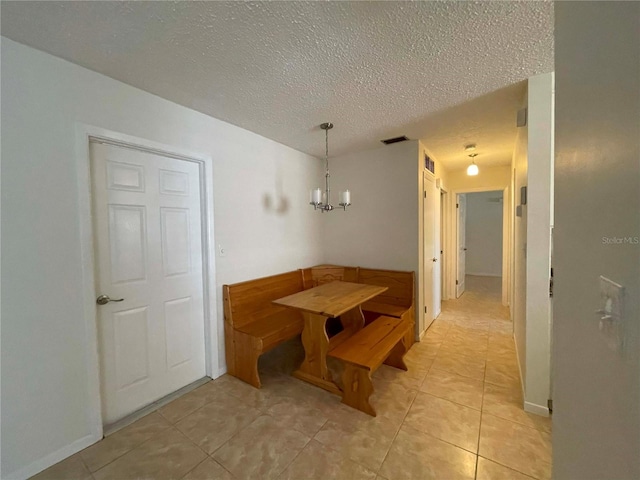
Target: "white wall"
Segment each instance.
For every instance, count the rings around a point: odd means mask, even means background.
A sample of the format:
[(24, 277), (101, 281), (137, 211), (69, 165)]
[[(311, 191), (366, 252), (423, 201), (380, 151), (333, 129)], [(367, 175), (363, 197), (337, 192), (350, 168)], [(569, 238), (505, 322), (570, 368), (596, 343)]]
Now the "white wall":
[[(555, 6), (556, 106), (555, 218), (554, 245), (554, 370), (553, 479), (610, 479), (627, 480), (640, 478), (640, 246), (633, 242), (622, 243), (606, 242), (613, 237), (640, 237), (640, 28), (640, 4), (636, 2), (557, 2)], [(600, 306), (599, 278), (601, 274), (625, 286), (623, 322), (625, 345), (622, 351), (612, 351), (599, 327), (600, 315), (595, 313)]]
[(549, 285), (551, 262), (550, 254), (551, 208), (554, 135), (553, 91), (554, 87), (554, 74), (550, 73), (531, 77), (528, 82), (527, 206), (526, 250), (526, 355), (525, 410), (541, 414), (548, 414), (547, 402), (550, 397), (550, 339), (551, 301), (549, 295)]
[[(330, 159), (331, 183), (334, 206), (337, 202), (339, 192), (348, 188), (351, 192), (353, 205), (345, 212), (340, 210), (327, 214), (320, 214), (324, 219), (323, 238), (325, 258), (328, 263), (398, 270), (415, 271), (418, 285), (419, 259), (418, 217), (419, 210), (418, 141), (404, 142)], [(416, 311), (422, 311), (420, 303)], [(419, 288), (415, 299), (419, 299)]]
[(527, 111), (527, 126), (519, 128), (513, 160), (515, 188), (513, 209), (521, 204), (521, 188), (526, 185), (527, 191), (526, 205), (522, 205), (522, 217), (514, 216), (514, 246), (513, 311), (514, 333), (524, 395), (524, 409), (533, 413), (548, 415), (547, 401), (550, 397), (550, 343), (551, 301), (549, 297), (551, 208), (553, 156), (553, 90), (554, 80), (553, 73), (548, 73), (529, 78), (526, 101)]
[[(322, 162), (257, 135), (164, 100), (111, 79), (3, 38), (2, 43), (2, 320), (2, 478), (27, 477), (91, 443), (90, 379), (85, 365), (95, 352), (87, 342), (83, 310), (75, 129), (78, 122), (213, 156), (215, 242), (224, 246), (228, 256), (216, 259), (218, 312), (219, 349), (215, 353), (224, 365), (221, 285), (323, 262), (321, 218), (308, 206), (308, 190), (322, 179)], [(281, 196), (287, 208), (277, 211)]]
[(466, 195), (467, 202), (466, 221), (466, 274), (471, 275), (493, 276), (498, 277), (502, 276), (503, 205), (502, 201), (503, 191), (484, 192), (470, 193)]
[(488, 167), (480, 166), (478, 175), (474, 176), (467, 175), (466, 168), (457, 170), (448, 171), (447, 178), (447, 185), (451, 190), (458, 191), (490, 190), (501, 190), (509, 186), (511, 177), (511, 171), (509, 166), (505, 165)]
[[(513, 171), (513, 185), (511, 198), (512, 232), (512, 253), (513, 257), (512, 268), (511, 308), (510, 312), (514, 330), (514, 337), (523, 391), (525, 387), (526, 379), (526, 300), (527, 292), (526, 276), (527, 206), (522, 206), (521, 211), (521, 216), (515, 216), (516, 208), (521, 202), (521, 188), (527, 185), (527, 166), (528, 126), (518, 127), (512, 165)], [(524, 109), (527, 105), (527, 98), (526, 93), (522, 103)]]

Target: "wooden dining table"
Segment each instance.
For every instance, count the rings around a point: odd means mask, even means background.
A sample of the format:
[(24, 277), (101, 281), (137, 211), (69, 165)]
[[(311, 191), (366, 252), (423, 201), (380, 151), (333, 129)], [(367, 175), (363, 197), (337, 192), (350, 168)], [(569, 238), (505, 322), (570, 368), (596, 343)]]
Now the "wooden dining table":
[[(326, 357), (329, 350), (334, 348), (343, 342), (363, 327), (365, 322), (361, 307), (363, 303), (386, 291), (386, 287), (339, 281), (333, 281), (273, 301), (273, 303), (289, 308), (299, 310), (304, 318), (304, 326), (302, 334), (302, 341), (305, 352), (305, 357), (301, 365), (293, 374), (297, 378), (303, 380), (336, 394), (341, 394), (340, 389), (333, 380), (327, 365)], [(343, 327), (341, 332), (329, 338), (326, 329), (327, 319), (339, 317)]]

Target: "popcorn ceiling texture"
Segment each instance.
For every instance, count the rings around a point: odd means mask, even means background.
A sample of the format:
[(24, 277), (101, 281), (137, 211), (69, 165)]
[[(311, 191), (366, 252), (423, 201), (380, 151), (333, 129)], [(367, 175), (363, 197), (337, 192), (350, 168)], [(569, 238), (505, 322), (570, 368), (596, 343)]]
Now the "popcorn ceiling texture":
[[(324, 144), (318, 124), (330, 120), (337, 126), (331, 133), (331, 153), (339, 154), (380, 146), (379, 140), (407, 133), (412, 139), (422, 138), (434, 156), (444, 158), (462, 152), (461, 142), (484, 136), (512, 151), (515, 113), (525, 86), (511, 86), (529, 77), (553, 70), (553, 3), (547, 2), (79, 2), (2, 2), (2, 34), (16, 41), (38, 48), (185, 106), (226, 121), (313, 155), (322, 156)], [(501, 112), (482, 116), (485, 106), (505, 103)], [(485, 95), (482, 109), (470, 100)], [(455, 141), (455, 150), (437, 147)], [(487, 157), (498, 155), (486, 143)], [(451, 107), (457, 108), (459, 116), (445, 113)], [(478, 119), (461, 123), (461, 117)]]

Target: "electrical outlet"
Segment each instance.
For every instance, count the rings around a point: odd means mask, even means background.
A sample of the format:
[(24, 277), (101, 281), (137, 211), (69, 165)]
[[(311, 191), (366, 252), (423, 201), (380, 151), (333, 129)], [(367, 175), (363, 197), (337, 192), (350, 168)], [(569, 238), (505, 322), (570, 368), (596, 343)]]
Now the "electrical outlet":
[(618, 352), (622, 350), (624, 345), (624, 287), (603, 276), (600, 276), (600, 308), (596, 311), (599, 316), (599, 329), (602, 333), (607, 344), (612, 350)]
[(223, 246), (219, 244), (218, 247), (218, 255), (221, 257), (225, 257), (226, 255), (226, 250)]

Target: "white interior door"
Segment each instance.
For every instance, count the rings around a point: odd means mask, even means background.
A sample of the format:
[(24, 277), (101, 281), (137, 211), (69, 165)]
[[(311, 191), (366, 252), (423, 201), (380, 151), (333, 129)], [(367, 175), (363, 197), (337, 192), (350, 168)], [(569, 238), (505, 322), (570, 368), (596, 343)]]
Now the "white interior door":
[(434, 259), (437, 259), (435, 253), (435, 191), (436, 193), (435, 181), (431, 175), (424, 173), (424, 203), (423, 207), (424, 249), (423, 285), (424, 291), (424, 303), (426, 307), (426, 311), (424, 311), (424, 322), (423, 331), (429, 327), (434, 318)]
[(144, 406), (205, 376), (205, 362), (201, 202), (199, 164), (122, 147), (91, 142), (92, 190), (97, 271), (96, 275), (97, 295), (107, 295), (113, 301), (97, 305), (100, 356), (103, 423), (110, 424)]
[(458, 298), (464, 293), (465, 289), (466, 261), (466, 194), (457, 194), (457, 263), (456, 298)]
[(441, 253), (441, 223), (440, 219), (441, 203), (441, 195), (440, 190), (433, 181), (433, 213), (434, 235), (434, 244), (433, 248), (434, 254), (432, 259), (433, 267), (433, 307), (432, 311), (434, 320), (441, 314), (441, 301), (442, 297), (441, 280), (442, 275), (441, 268), (442, 264)]

